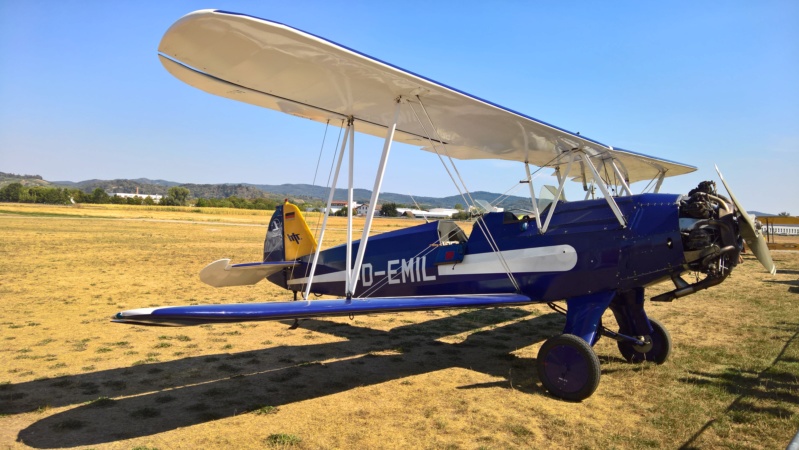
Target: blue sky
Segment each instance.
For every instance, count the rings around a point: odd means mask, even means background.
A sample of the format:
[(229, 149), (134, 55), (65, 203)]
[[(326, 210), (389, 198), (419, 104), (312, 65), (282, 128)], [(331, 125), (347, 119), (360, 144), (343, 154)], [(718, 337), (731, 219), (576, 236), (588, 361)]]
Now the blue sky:
[[(704, 179), (717, 179), (712, 164), (718, 164), (748, 210), (799, 212), (799, 1), (687, 2), (421, 2), (276, 2), (196, 1), (142, 2), (0, 0), (0, 172), (40, 174), (49, 181), (148, 177), (191, 183), (245, 182), (263, 184), (312, 183), (325, 125), (205, 94), (171, 77), (157, 61), (157, 43), (169, 26), (187, 12), (210, 7), (240, 12), (284, 23), (324, 37), (474, 95), (610, 145), (697, 166), (698, 172), (667, 180), (662, 191), (684, 193)], [(392, 150), (383, 191), (442, 197), (458, 193), (434, 155), (401, 145)], [(497, 161), (457, 162), (470, 190), (508, 191), (524, 176), (522, 165)], [(371, 188), (382, 144), (377, 138), (357, 135), (356, 187)], [(325, 185), (338, 129), (330, 128), (316, 184)], [(567, 193), (572, 198), (582, 198), (581, 188), (573, 185)], [(536, 183), (552, 182), (548, 169)], [(525, 196), (524, 186), (512, 193)]]

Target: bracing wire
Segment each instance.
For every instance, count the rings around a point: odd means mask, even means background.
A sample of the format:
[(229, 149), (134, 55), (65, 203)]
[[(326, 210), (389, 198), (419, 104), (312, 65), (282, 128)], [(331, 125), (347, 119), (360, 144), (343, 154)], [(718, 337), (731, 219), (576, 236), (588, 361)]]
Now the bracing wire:
[(521, 183), (515, 183), (514, 185), (496, 198), (491, 202), (490, 203), (491, 205), (496, 206), (500, 204), (505, 201), (509, 196), (510, 198), (511, 193), (517, 189), (521, 186)]
[[(331, 161), (331, 166), (329, 172), (327, 181), (326, 186), (330, 186), (330, 179), (332, 175), (333, 168), (335, 164), (339, 146), (341, 138), (341, 133), (343, 129), (344, 123), (344, 119), (342, 119), (342, 125), (340, 126), (333, 157)], [(320, 217), (318, 217), (315, 225), (314, 234), (315, 237), (318, 241), (319, 233), (320, 221)], [(327, 126), (326, 126), (325, 136), (327, 132)], [(318, 170), (319, 163), (317, 163), (317, 168)], [(324, 137), (323, 139), (323, 146), (324, 144)], [(321, 157), (321, 150), (320, 152), (320, 159)], [(314, 179), (315, 181), (316, 176), (315, 174)], [(329, 119), (328, 124), (329, 126)]]
[(315, 171), (313, 180), (312, 185), (315, 186), (316, 179), (323, 151), (330, 122), (330, 119), (328, 119), (326, 125), (324, 133), (322, 142), (320, 147), (319, 154)]
[(341, 136), (342, 131), (344, 128), (345, 119), (342, 119), (341, 125), (339, 130), (339, 134), (337, 139), (337, 143), (334, 152), (326, 184), (328, 186), (330, 185), (330, 181), (338, 152)]
[(433, 144), (432, 140), (426, 126), (422, 122), (412, 103), (409, 103), (410, 108), (418, 122), (425, 134), (426, 138), (435, 152), (447, 173), (467, 207), (473, 206), (474, 204), (469, 202), (463, 192), (460, 185), (458, 184), (449, 168), (443, 158), (439, 152), (437, 147)]
[[(612, 180), (609, 174), (608, 175), (607, 165), (603, 159), (602, 164), (602, 166), (605, 173), (605, 179), (607, 180), (607, 184), (611, 182), (611, 180), (615, 182), (615, 175), (614, 173), (614, 178)], [(613, 194), (614, 197), (618, 195), (616, 187), (616, 185), (612, 183), (611, 187)]]
[[(344, 123), (342, 119), (342, 125), (339, 129), (339, 133), (337, 139), (326, 186), (330, 186), (330, 178), (332, 175), (333, 167), (335, 163)], [(314, 237), (317, 241), (317, 245), (322, 245), (319, 241), (320, 231), (320, 225), (321, 215), (317, 217), (314, 229)], [(321, 159), (322, 153), (330, 121), (328, 118), (323, 139), (319, 157), (317, 164), (317, 173)], [(308, 278), (310, 269), (310, 265), (306, 265), (305, 278)], [(314, 180), (314, 187), (317, 174), (315, 171)]]
[[(472, 205), (476, 204), (473, 199), (470, 192), (466, 186), (465, 182), (463, 179), (450, 155), (446, 151), (446, 147), (444, 147), (445, 152), (452, 168), (459, 180), (466, 194), (471, 201)], [(416, 97), (427, 119), (431, 126), (432, 131), (435, 133), (438, 142), (444, 142), (441, 138), (420, 97), (417, 95)], [(431, 143), (435, 149), (435, 145)]]
[[(358, 296), (362, 298), (367, 298), (374, 293), (378, 291), (383, 287), (388, 284), (391, 274), (388, 275), (367, 288), (364, 292)], [(413, 259), (421, 257), (425, 257), (434, 251), (437, 248), (433, 245), (440, 240), (437, 240), (429, 245), (412, 257)]]
[[(442, 162), (464, 201), (468, 205), (476, 205), (463, 179), (451, 157), (447, 154), (450, 165), (460, 181), (460, 185), (455, 181), (446, 165), (430, 135), (427, 131), (427, 127), (423, 125), (414, 108), (411, 108), (413, 112), (426, 135), (427, 140)], [(475, 222), (486, 238), (489, 245), (492, 250), (497, 256), (511, 283), (516, 291), (519, 292), (520, 288), (507, 262), (503, 256), (495, 240), (481, 216)], [(427, 121), (436, 137), (438, 142), (443, 142), (437, 130), (420, 97), (417, 94), (416, 98), (426, 117)], [(459, 189), (463, 186), (463, 192)], [(468, 196), (468, 201), (465, 196)]]

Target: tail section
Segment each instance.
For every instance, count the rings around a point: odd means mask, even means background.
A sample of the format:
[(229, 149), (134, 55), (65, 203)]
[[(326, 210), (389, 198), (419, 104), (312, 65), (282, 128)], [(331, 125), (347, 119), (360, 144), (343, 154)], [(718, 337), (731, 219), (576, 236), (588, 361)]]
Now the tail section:
[(306, 223), (298, 206), (286, 202), (282, 205), (278, 206), (270, 221), (264, 245), (264, 255), (263, 262), (257, 262), (238, 264), (230, 264), (230, 259), (222, 259), (214, 262), (205, 267), (200, 273), (201, 280), (207, 284), (216, 287), (252, 285), (257, 283), (265, 278), (278, 285), (288, 289), (287, 284), (292, 269), (299, 264), (296, 260), (315, 251), (317, 244)]
[(264, 261), (293, 261), (315, 251), (317, 244), (300, 210), (297, 206), (286, 201), (283, 205), (278, 206), (270, 221), (264, 245)]

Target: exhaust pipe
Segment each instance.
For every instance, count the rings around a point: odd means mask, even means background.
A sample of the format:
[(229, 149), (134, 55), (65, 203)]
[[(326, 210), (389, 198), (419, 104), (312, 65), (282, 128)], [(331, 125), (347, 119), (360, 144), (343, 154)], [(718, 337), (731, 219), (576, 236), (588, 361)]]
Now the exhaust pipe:
[[(717, 285), (723, 282), (731, 271), (722, 271), (715, 275), (709, 275), (704, 279), (690, 285), (678, 275), (671, 278), (675, 285), (676, 289), (656, 296), (651, 299), (654, 302), (669, 302), (674, 300)], [(734, 246), (726, 246), (717, 253), (708, 256), (703, 259), (702, 263), (704, 267), (711, 263), (714, 259), (719, 258), (728, 253), (737, 251)]]

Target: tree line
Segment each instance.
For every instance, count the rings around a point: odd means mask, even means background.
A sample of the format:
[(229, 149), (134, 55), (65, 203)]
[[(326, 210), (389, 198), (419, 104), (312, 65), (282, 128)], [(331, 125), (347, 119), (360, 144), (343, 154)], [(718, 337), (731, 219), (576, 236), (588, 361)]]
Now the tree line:
[(25, 186), (20, 183), (10, 183), (0, 189), (0, 202), (34, 203), (67, 205), (73, 203), (98, 204), (156, 205), (169, 206), (188, 206), (193, 203), (196, 207), (219, 207), (266, 210), (274, 210), (277, 205), (275, 200), (264, 198), (246, 199), (234, 195), (224, 199), (206, 198), (199, 198), (191, 201), (191, 192), (185, 187), (170, 187), (165, 195), (157, 202), (151, 197), (143, 194), (138, 197), (123, 197), (109, 194), (101, 188), (96, 188), (89, 193), (77, 188), (65, 188), (41, 186)]
[(42, 176), (38, 175), (19, 174), (0, 172), (0, 178), (19, 178), (32, 179), (43, 180)]
[[(275, 210), (279, 204), (278, 200), (262, 197), (249, 199), (233, 195), (226, 198), (191, 198), (191, 192), (188, 188), (177, 186), (170, 187), (165, 195), (157, 202), (151, 197), (143, 194), (138, 197), (123, 197), (109, 194), (103, 189), (98, 187), (90, 192), (86, 192), (78, 188), (65, 188), (42, 186), (25, 186), (20, 183), (15, 182), (0, 188), (0, 202), (34, 203), (67, 205), (72, 203), (95, 204), (153, 205), (170, 206), (187, 206), (229, 208), (264, 210)], [(395, 217), (399, 216), (397, 208), (406, 206), (388, 201), (381, 206), (381, 215), (387, 217)], [(470, 218), (468, 212), (462, 211), (452, 218), (463, 220)], [(307, 203), (305, 204), (315, 211), (321, 211), (324, 207)], [(334, 215), (340, 216), (347, 216), (347, 209), (345, 206)]]

